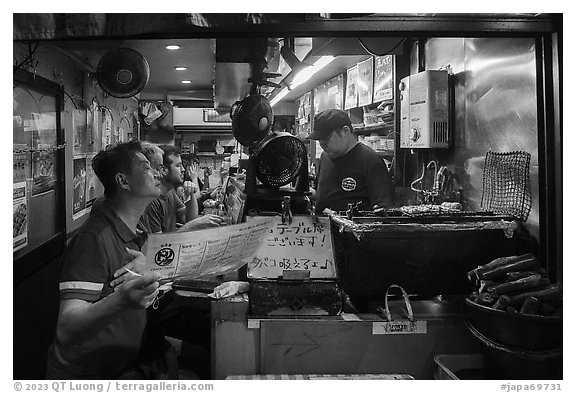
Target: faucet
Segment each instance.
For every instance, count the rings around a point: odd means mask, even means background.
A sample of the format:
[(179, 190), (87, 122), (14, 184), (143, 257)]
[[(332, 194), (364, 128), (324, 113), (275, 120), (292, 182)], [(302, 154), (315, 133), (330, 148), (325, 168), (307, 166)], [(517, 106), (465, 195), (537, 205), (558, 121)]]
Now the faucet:
[(438, 190), (436, 186), (437, 179), (438, 173), (438, 162), (433, 160), (427, 164), (426, 169), (430, 170), (432, 167), (433, 165), (434, 167), (434, 175), (433, 179), (432, 188), (433, 192), (437, 192)]
[(436, 191), (440, 192), (444, 190), (449, 172), (450, 172), (446, 166), (441, 166), (438, 171), (436, 177), (435, 182), (435, 186), (434, 187)]

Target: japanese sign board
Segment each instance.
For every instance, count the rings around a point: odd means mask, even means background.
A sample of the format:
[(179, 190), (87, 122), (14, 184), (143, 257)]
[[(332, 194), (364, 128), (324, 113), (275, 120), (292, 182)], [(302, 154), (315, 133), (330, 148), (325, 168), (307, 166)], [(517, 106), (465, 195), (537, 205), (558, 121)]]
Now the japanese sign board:
[(257, 251), (254, 258), (248, 265), (248, 277), (253, 278), (277, 278), (283, 276), (284, 270), (309, 270), (311, 279), (326, 279), (337, 278), (336, 273), (329, 222), (329, 218), (325, 217), (301, 216), (294, 216), (292, 222), (283, 224), (280, 216), (276, 216), (275, 222), (262, 245)]

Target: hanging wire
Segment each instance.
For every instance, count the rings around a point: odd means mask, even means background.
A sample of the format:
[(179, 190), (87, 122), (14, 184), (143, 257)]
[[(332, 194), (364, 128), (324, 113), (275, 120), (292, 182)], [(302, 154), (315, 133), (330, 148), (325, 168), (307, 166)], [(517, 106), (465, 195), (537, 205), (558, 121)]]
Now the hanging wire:
[(73, 104), (76, 110), (78, 110), (79, 109), (74, 100), (72, 96), (64, 90), (63, 91), (63, 92), (70, 100)]
[(123, 120), (127, 120), (126, 121), (128, 124), (129, 129), (132, 129), (132, 126), (127, 116), (126, 115), (122, 117), (119, 123), (119, 125), (121, 124)]
[(19, 88), (21, 89), (30, 95), (38, 110), (38, 113), (42, 113), (42, 111), (40, 107), (39, 103), (35, 98), (33, 94), (27, 89), (23, 87), (19, 86), (14, 86), (14, 88)]
[(405, 42), (406, 38), (405, 37), (400, 40), (396, 45), (389, 50), (382, 54), (377, 54), (370, 50), (365, 44), (360, 37), (357, 37), (357, 39), (360, 44), (367, 53), (373, 56), (383, 56), (388, 55), (392, 53)]
[(38, 64), (38, 61), (34, 65), (33, 63), (34, 59), (34, 55), (39, 45), (39, 41), (35, 42), (33, 49), (32, 47), (31, 49), (31, 44), (29, 41), (28, 46), (28, 54), (23, 61), (15, 65), (13, 70), (14, 74), (18, 69), (22, 68), (25, 63), (29, 62), (31, 67), (31, 68), (35, 68)]
[(388, 141), (390, 140), (394, 143), (395, 143), (395, 139), (394, 138), (390, 139), (391, 134), (392, 135), (396, 135), (398, 133), (394, 130), (393, 130), (386, 134), (385, 139), (385, 145), (387, 150), (392, 150), (395, 148), (395, 145), (392, 146), (392, 149), (389, 148), (388, 145)]
[(105, 109), (104, 110), (108, 111), (109, 115), (110, 114), (112, 122), (113, 121), (114, 121), (113, 113), (112, 112), (108, 107), (104, 106), (100, 106), (97, 108), (101, 109)]

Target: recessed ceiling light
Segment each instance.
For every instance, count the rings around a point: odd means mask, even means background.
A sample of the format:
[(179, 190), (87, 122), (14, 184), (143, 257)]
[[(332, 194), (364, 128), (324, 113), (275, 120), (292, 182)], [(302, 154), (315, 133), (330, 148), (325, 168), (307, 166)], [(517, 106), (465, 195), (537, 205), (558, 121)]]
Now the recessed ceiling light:
[(182, 71), (187, 70), (187, 67), (183, 66), (179, 66), (175, 67), (175, 70), (178, 71)]
[(180, 49), (180, 46), (176, 45), (167, 45), (165, 48), (169, 50), (175, 50)]
[(182, 83), (185, 84), (189, 84), (192, 82), (189, 80), (182, 80), (181, 84)]

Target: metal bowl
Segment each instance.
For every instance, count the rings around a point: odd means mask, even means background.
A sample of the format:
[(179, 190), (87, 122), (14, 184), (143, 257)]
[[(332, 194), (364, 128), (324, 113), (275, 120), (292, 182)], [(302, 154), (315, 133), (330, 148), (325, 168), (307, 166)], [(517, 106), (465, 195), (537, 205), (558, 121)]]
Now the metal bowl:
[(533, 350), (548, 350), (561, 348), (563, 341), (562, 332), (563, 334), (562, 318), (557, 316), (545, 316), (518, 314), (514, 314), (480, 305), (466, 298), (465, 302), (464, 313), (468, 323), (484, 336), (501, 345), (518, 349)]

